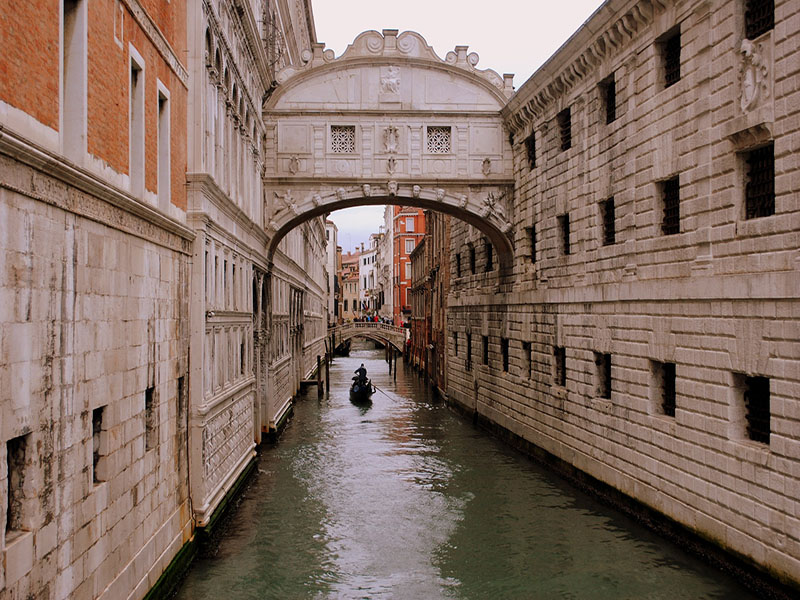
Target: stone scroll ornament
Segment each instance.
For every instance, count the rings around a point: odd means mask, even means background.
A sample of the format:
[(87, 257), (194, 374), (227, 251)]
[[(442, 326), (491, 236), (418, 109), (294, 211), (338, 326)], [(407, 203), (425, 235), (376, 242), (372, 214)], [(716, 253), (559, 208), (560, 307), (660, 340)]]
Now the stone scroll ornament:
[(758, 103), (762, 95), (765, 99), (769, 95), (768, 80), (769, 73), (763, 53), (762, 44), (755, 45), (752, 41), (744, 39), (740, 48), (741, 59), (740, 70), (741, 90), (740, 107), (745, 112), (752, 110)]

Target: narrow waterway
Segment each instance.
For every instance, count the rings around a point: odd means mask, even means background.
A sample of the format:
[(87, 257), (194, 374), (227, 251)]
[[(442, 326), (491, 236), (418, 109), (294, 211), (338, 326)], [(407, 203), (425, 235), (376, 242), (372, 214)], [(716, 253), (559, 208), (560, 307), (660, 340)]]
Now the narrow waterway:
[[(331, 395), (319, 402), (314, 389), (297, 403), (294, 416), (277, 445), (264, 449), (257, 472), (214, 557), (197, 559), (177, 597), (188, 600), (219, 599), (382, 598), (405, 599), (647, 599), (651, 600), (746, 599), (753, 597), (735, 582), (585, 494), (473, 426), (435, 399), (413, 370), (401, 367), (394, 382), (380, 351), (355, 348), (349, 358), (337, 358), (331, 369)], [(349, 402), (349, 378), (362, 361), (379, 390), (368, 408)]]

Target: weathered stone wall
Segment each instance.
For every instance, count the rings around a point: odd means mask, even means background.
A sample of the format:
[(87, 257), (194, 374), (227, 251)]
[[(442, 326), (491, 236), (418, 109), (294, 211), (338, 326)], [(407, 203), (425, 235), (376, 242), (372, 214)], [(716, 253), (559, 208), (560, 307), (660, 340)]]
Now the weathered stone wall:
[[(774, 28), (744, 43), (744, 2), (619, 2), (606, 4), (510, 101), (504, 112), (515, 147), (515, 263), (512, 275), (484, 277), (485, 252), (478, 234), (454, 222), (451, 279), (448, 391), (450, 397), (554, 455), (787, 580), (800, 583), (799, 477), (800, 357), (797, 190), (798, 86), (797, 22), (800, 17), (796, 3), (777, 0)], [(774, 214), (747, 219), (748, 151), (774, 144)], [(767, 378), (769, 387), (769, 443), (752, 439), (747, 430), (746, 378)], [(678, 177), (678, 232), (668, 235), (663, 230), (665, 181)], [(668, 36), (680, 29), (680, 79), (665, 87), (664, 48)], [(661, 364), (675, 364), (675, 415), (664, 414)], [(557, 115), (569, 107), (571, 115), (571, 147), (562, 151), (562, 128)], [(613, 240), (606, 244), (603, 201), (614, 199)], [(607, 121), (607, 77), (615, 80), (615, 117)], [(566, 385), (560, 385), (555, 348), (565, 349)], [(563, 215), (569, 215), (569, 253), (564, 252)], [(469, 242), (476, 246), (476, 275), (470, 274)], [(502, 339), (508, 339), (509, 369), (503, 372)], [(471, 370), (466, 369), (466, 333), (472, 338)], [(535, 165), (530, 163), (528, 139), (535, 137)], [(483, 336), (488, 338), (488, 365), (483, 365)], [(610, 355), (610, 382), (606, 377), (603, 355)]]

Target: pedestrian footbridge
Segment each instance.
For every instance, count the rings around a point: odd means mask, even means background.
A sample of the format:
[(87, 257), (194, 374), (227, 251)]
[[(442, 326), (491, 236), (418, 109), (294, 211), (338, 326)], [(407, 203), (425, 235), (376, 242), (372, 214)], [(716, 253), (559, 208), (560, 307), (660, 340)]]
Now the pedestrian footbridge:
[(341, 324), (335, 327), (329, 328), (328, 333), (332, 343), (332, 349), (347, 340), (356, 337), (362, 337), (378, 341), (384, 344), (390, 345), (402, 352), (405, 344), (407, 329), (389, 324), (378, 322), (362, 322), (358, 321)]

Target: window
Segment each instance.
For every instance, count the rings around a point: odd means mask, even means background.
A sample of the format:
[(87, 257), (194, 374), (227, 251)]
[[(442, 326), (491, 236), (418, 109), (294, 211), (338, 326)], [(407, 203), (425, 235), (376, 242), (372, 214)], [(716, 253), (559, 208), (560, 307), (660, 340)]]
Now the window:
[(476, 272), (476, 255), (474, 246), (470, 244), (469, 247), (469, 254), (470, 272), (475, 275)]
[(461, 261), (461, 256), (459, 252), (455, 257), (456, 261), (456, 273), (457, 277), (461, 277), (462, 272)]
[(745, 32), (746, 38), (752, 40), (774, 28), (774, 0), (746, 0), (745, 5)]
[(530, 135), (526, 138), (524, 142), (529, 168), (532, 169), (536, 166), (536, 153), (535, 132), (532, 131)]
[(326, 230), (326, 241), (330, 241), (330, 230)]
[(344, 299), (343, 306), (344, 312), (347, 312), (348, 310), (348, 299)]
[(554, 349), (554, 384), (562, 387), (566, 386), (566, 357), (565, 348), (556, 346)]
[(406, 239), (405, 242), (405, 253), (410, 255), (413, 251), (415, 246), (415, 240), (413, 239)]
[(7, 500), (8, 502), (6, 520), (6, 543), (10, 542), (13, 532), (26, 531), (29, 525), (26, 521), (29, 503), (25, 496), (26, 482), (26, 476), (28, 472), (28, 467), (31, 461), (30, 434), (10, 439), (6, 442), (8, 494)]
[(489, 272), (493, 270), (493, 249), (491, 244), (487, 238), (484, 242), (486, 254), (486, 258), (485, 271)]
[(611, 354), (603, 353), (595, 353), (595, 363), (597, 371), (596, 376), (597, 385), (596, 388), (596, 393), (599, 398), (611, 399), (612, 380), (611, 375)]
[(331, 138), (331, 152), (336, 153), (355, 153), (355, 125), (332, 125), (330, 130)]
[(145, 91), (144, 70), (144, 61), (132, 46), (129, 46), (130, 52), (130, 78), (129, 153), (129, 172), (131, 192), (134, 196), (140, 197), (144, 195), (145, 183), (145, 114), (144, 95)]
[(158, 147), (157, 151), (158, 161), (158, 173), (157, 178), (159, 207), (165, 211), (169, 209), (171, 194), (170, 139), (170, 116), (168, 92), (159, 82), (158, 99), (158, 126), (157, 139)]
[(570, 149), (572, 140), (571, 117), (571, 109), (568, 107), (561, 111), (557, 116), (557, 120), (560, 138), (560, 147), (562, 151)]
[(158, 437), (158, 425), (154, 395), (155, 387), (148, 387), (145, 392), (145, 451), (149, 450), (153, 448), (157, 445)]
[(458, 335), (457, 333), (453, 333), (453, 340), (454, 356), (458, 356), (458, 350), (459, 352), (458, 343)]
[(415, 219), (412, 217), (407, 217), (406, 220), (406, 232), (414, 232), (415, 228)]
[(522, 342), (524, 372), (529, 380), (532, 375), (532, 366), (531, 343), (529, 342)]
[(653, 361), (653, 372), (655, 380), (656, 391), (654, 400), (660, 405), (660, 408), (664, 415), (674, 417), (676, 406), (676, 372), (675, 363), (664, 363)]
[(187, 400), (185, 392), (185, 379), (183, 375), (177, 379), (177, 388), (176, 397), (177, 409), (176, 411), (178, 427), (181, 428), (185, 420), (187, 407)]
[(609, 124), (616, 120), (616, 86), (614, 74), (613, 74), (601, 82), (600, 87), (601, 96), (605, 111), (605, 120), (606, 124)]
[(501, 348), (503, 371), (508, 373), (509, 367), (509, 340), (506, 338), (501, 338)]
[(774, 181), (775, 177), (774, 160), (774, 143), (754, 150), (745, 154), (746, 175), (745, 190), (745, 219), (750, 219), (773, 215), (775, 211), (775, 204)]
[(661, 227), (663, 235), (671, 235), (680, 233), (680, 189), (678, 175), (661, 183), (662, 209), (662, 223)]
[(615, 234), (615, 210), (614, 199), (613, 197), (601, 202), (600, 206), (601, 210), (603, 229), (603, 245), (612, 245), (616, 243)]
[(470, 372), (472, 363), (472, 353), (471, 334), (467, 332), (466, 337), (466, 347), (467, 353), (465, 365), (465, 370)]
[(87, 3), (82, 0), (65, 0), (63, 6), (62, 86), (63, 116), (63, 136), (62, 140), (64, 153), (69, 157), (79, 160), (86, 154), (87, 118)]
[(680, 29), (670, 33), (663, 39), (662, 44), (664, 83), (665, 88), (671, 86), (679, 81), (681, 77), (680, 67), (681, 59), (681, 44)]
[(529, 243), (529, 258), (532, 263), (536, 263), (536, 229), (535, 224), (531, 226), (526, 228), (527, 235)]
[(103, 447), (104, 438), (103, 437), (103, 420), (105, 411), (105, 407), (99, 407), (92, 410), (92, 479), (95, 484), (106, 481), (106, 474), (102, 472), (104, 465), (102, 461), (106, 453)]
[(405, 263), (405, 278), (407, 279), (411, 279), (412, 274), (412, 266), (410, 262), (406, 262), (408, 263)]
[(437, 154), (447, 154), (451, 152), (451, 128), (448, 126), (429, 126), (427, 129), (427, 149), (428, 153)]
[(754, 441), (769, 444), (770, 440), (770, 386), (768, 377), (737, 375), (739, 387), (743, 387), (743, 397), (745, 413), (747, 438)]
[(570, 230), (569, 213), (559, 216), (558, 219), (559, 229), (561, 233), (562, 251), (564, 255), (570, 255)]
[(489, 364), (489, 340), (488, 336), (482, 336), (483, 361), (484, 366)]

